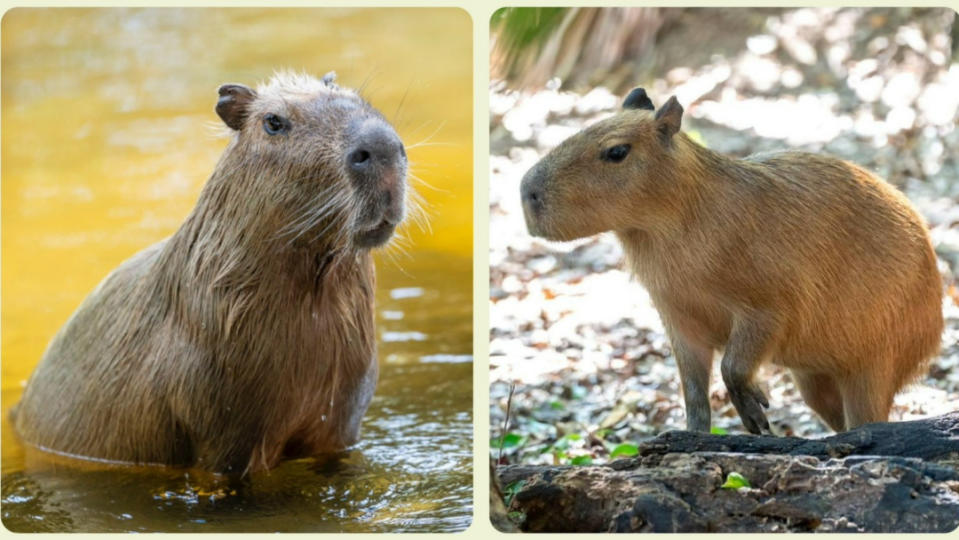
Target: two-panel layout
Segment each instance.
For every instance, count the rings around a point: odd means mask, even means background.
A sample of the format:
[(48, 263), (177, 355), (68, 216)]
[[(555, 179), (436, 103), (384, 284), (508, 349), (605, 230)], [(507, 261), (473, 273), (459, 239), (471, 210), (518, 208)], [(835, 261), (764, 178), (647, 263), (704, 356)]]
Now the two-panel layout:
[[(2, 18), (2, 478), (2, 524), (12, 532), (455, 532), (478, 538), (501, 532), (948, 532), (959, 524), (959, 15), (941, 8), (537, 8), (12, 9)], [(476, 46), (488, 47), (490, 73), (473, 69)], [(473, 126), (487, 123), (489, 146), (476, 147)]]

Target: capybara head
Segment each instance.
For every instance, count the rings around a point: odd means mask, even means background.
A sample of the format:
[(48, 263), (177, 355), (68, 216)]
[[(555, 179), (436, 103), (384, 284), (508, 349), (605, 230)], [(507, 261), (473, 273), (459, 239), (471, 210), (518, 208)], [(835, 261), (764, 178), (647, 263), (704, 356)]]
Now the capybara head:
[(381, 114), (355, 92), (338, 86), (332, 71), (320, 80), (305, 75), (281, 73), (255, 90), (240, 84), (226, 84), (220, 87), (216, 111), (227, 126), (236, 132), (234, 142), (224, 155), (217, 169), (233, 181), (248, 183), (241, 195), (247, 197), (248, 210), (260, 220), (273, 224), (263, 228), (280, 233), (272, 235), (274, 241), (313, 247), (319, 242), (324, 249), (365, 249), (381, 245), (388, 241), (405, 214), (406, 184), (408, 162), (404, 146), (394, 129)]
[(554, 240), (570, 240), (608, 231), (647, 227), (656, 220), (654, 216), (670, 206), (670, 192), (677, 188), (673, 171), (677, 150), (674, 139), (680, 127), (683, 110), (675, 97), (670, 98), (657, 112), (642, 88), (636, 88), (625, 99), (622, 110), (612, 117), (599, 122), (568, 138), (551, 151), (525, 174), (521, 184), (521, 196), (527, 226), (531, 234)]

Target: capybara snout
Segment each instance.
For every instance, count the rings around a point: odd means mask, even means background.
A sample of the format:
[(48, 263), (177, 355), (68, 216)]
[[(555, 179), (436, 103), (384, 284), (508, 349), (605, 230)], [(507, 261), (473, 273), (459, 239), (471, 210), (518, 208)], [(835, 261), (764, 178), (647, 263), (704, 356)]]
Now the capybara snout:
[(406, 158), (402, 142), (391, 126), (384, 121), (374, 117), (352, 122), (356, 126), (351, 129), (346, 155), (351, 171), (359, 181), (376, 178), (369, 172), (377, 167), (395, 167), (405, 162)]
[(545, 179), (546, 175), (543, 163), (538, 163), (527, 172), (522, 179), (520, 188), (521, 202), (523, 207), (525, 220), (530, 233), (536, 236), (544, 236), (539, 225), (545, 206)]
[(392, 127), (383, 120), (375, 116), (354, 120), (347, 136), (348, 143), (345, 155), (346, 165), (360, 204), (356, 219), (357, 232), (353, 238), (358, 245), (373, 246), (384, 243), (405, 215), (406, 178), (408, 163), (403, 143)]

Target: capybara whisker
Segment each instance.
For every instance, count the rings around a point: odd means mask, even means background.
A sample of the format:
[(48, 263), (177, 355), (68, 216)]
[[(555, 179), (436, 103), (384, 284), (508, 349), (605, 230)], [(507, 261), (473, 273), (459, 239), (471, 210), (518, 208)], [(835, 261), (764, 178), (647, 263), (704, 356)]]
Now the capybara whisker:
[(421, 231), (432, 235), (432, 230), (429, 218), (429, 214), (426, 210), (430, 203), (420, 194), (414, 190), (410, 190), (409, 207), (408, 214), (412, 222), (416, 224)]
[(418, 143), (413, 144), (406, 147), (407, 150), (419, 148), (424, 147), (456, 147), (457, 145), (452, 143), (438, 142), (429, 142), (423, 141)]
[(326, 218), (335, 219), (334, 213), (343, 211), (348, 201), (348, 194), (344, 193), (338, 186), (330, 186), (319, 193), (305, 204), (301, 215), (294, 217), (292, 221), (278, 231), (277, 236), (281, 237), (296, 234), (297, 237), (316, 226), (319, 222)]
[[(411, 173), (409, 178), (417, 184), (421, 185), (435, 192), (442, 193), (450, 193), (450, 191), (446, 189), (438, 188), (432, 185), (424, 180), (420, 177), (416, 175)], [(421, 168), (425, 165), (419, 164), (411, 164), (411, 167), (419, 167)]]

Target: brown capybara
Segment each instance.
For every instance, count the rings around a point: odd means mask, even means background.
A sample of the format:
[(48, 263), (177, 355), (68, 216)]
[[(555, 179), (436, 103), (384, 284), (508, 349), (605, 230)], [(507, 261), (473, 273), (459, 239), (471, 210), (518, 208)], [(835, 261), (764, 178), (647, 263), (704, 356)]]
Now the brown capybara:
[(721, 374), (733, 403), (749, 432), (770, 431), (763, 409), (769, 403), (754, 380), (758, 367), (767, 360), (788, 368), (805, 401), (835, 431), (847, 430), (865, 423), (887, 420), (895, 392), (920, 373), (926, 361), (937, 352), (942, 331), (941, 282), (925, 223), (902, 194), (875, 175), (847, 161), (811, 153), (789, 152), (735, 159), (702, 147), (680, 131), (683, 110), (674, 96), (656, 111), (642, 88), (631, 91), (620, 112), (581, 131), (563, 142), (527, 172), (520, 188), (527, 225), (532, 234), (555, 240), (569, 240), (613, 230), (622, 244), (632, 271), (648, 290), (666, 328), (679, 369), (689, 430), (710, 430), (709, 380), (714, 351), (723, 351)]
[(239, 84), (221, 85), (215, 111), (234, 134), (187, 220), (172, 236), (140, 252), (119, 266), (90, 294), (53, 339), (32, 376), (14, 415), (16, 429), (25, 441), (49, 451), (113, 461), (191, 466), (215, 472), (242, 474), (274, 467), (282, 459), (339, 450), (354, 442), (378, 378), (374, 330), (374, 270), (370, 250), (387, 242), (405, 214), (407, 159), (403, 143), (385, 118), (354, 91), (337, 86), (332, 72), (320, 80), (301, 74), (279, 74), (255, 90)]

